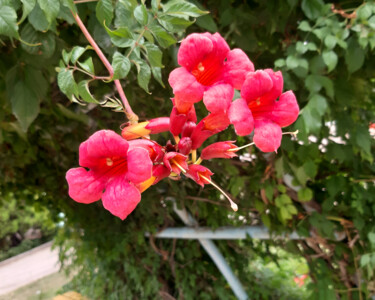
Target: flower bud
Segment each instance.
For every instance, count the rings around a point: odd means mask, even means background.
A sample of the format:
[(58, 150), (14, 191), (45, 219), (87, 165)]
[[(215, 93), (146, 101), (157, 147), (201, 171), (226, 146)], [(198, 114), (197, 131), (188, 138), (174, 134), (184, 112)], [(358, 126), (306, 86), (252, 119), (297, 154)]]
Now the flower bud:
[(188, 155), (191, 149), (192, 145), (192, 140), (188, 137), (184, 137), (179, 141), (178, 146), (179, 153), (183, 154), (184, 155)]
[(190, 121), (185, 123), (182, 129), (181, 136), (184, 137), (190, 137), (192, 133), (196, 126), (196, 124), (197, 123), (193, 122)]
[(232, 158), (238, 156), (233, 152), (235, 151), (227, 151), (231, 149), (237, 148), (237, 146), (233, 144), (235, 142), (233, 141), (223, 141), (225, 142), (220, 142), (214, 143), (203, 149), (201, 153), (201, 158), (207, 160), (207, 159), (218, 158)]
[(151, 120), (143, 122), (136, 124), (130, 125), (126, 127), (122, 130), (122, 137), (126, 139), (127, 140), (131, 140), (139, 138), (151, 134), (155, 134), (163, 132), (168, 131), (170, 126), (170, 119), (167, 117), (162, 117), (158, 118), (152, 119)]

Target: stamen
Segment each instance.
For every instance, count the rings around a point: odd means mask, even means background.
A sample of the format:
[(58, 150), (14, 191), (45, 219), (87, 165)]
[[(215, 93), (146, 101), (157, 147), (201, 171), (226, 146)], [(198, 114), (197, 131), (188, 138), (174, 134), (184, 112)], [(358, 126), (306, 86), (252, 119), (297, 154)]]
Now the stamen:
[(106, 162), (107, 166), (112, 166), (113, 164), (113, 160), (110, 158), (106, 158)]
[(177, 166), (183, 173), (186, 173), (186, 170), (179, 164), (173, 159), (171, 159), (171, 162)]
[(197, 159), (197, 151), (196, 150), (192, 150), (191, 152), (192, 156), (192, 162), (195, 163)]
[(203, 72), (205, 69), (201, 61), (198, 65), (197, 69), (201, 72)]
[(289, 134), (296, 138), (298, 133), (299, 133), (299, 130), (297, 130), (293, 132), (283, 132), (282, 135), (286, 135)]
[(232, 199), (217, 185), (209, 179), (203, 175), (199, 174), (199, 176), (212, 185), (216, 188), (229, 200), (231, 207), (233, 210), (234, 211), (238, 211), (238, 207), (236, 203), (234, 203)]
[(197, 160), (193, 163), (198, 165), (202, 163), (203, 159), (200, 157), (199, 156), (198, 160)]
[(235, 152), (239, 150), (243, 149), (247, 147), (249, 147), (255, 144), (254, 142), (247, 144), (243, 146), (230, 149), (226, 150), (229, 152)]

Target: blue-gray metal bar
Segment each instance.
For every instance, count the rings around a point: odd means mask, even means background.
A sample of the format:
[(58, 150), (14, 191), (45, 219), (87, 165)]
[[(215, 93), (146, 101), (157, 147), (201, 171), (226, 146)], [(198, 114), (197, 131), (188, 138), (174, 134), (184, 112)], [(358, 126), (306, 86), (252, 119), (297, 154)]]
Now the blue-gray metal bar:
[(160, 238), (167, 238), (190, 239), (209, 239), (236, 240), (249, 238), (265, 240), (274, 239), (305, 239), (299, 236), (296, 232), (294, 232), (288, 235), (280, 235), (276, 236), (270, 235), (269, 231), (266, 227), (262, 226), (244, 226), (242, 227), (221, 227), (217, 229), (213, 230), (209, 228), (201, 227), (194, 228), (188, 227), (167, 228), (161, 231), (154, 235), (155, 237)]
[[(223, 256), (220, 252), (216, 246), (213, 241), (203, 238), (198, 238), (198, 240), (202, 246), (210, 256), (220, 271), (226, 279), (237, 298), (241, 300), (245, 300), (249, 298), (248, 297), (240, 282), (233, 272)], [(173, 208), (176, 213), (186, 225), (191, 226), (197, 226), (197, 222), (193, 218), (186, 210), (178, 209), (177, 205), (173, 200)]]

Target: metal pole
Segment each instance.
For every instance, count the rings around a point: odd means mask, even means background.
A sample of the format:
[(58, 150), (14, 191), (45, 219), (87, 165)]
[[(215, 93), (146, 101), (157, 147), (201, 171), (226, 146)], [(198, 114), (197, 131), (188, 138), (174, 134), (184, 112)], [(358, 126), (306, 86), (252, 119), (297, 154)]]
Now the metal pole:
[[(210, 256), (220, 271), (228, 282), (232, 290), (238, 299), (242, 300), (246, 300), (248, 297), (240, 282), (236, 276), (233, 272), (221, 253), (214, 243), (210, 239), (199, 238), (198, 240), (202, 246)], [(176, 213), (186, 225), (191, 226), (196, 226), (197, 224), (196, 220), (185, 210), (178, 209), (176, 204), (173, 199), (173, 208)]]

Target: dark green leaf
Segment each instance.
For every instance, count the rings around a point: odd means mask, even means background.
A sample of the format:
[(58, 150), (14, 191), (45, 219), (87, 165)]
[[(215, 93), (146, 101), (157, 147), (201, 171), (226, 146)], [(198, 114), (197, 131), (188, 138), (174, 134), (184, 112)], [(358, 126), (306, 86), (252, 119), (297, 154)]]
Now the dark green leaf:
[(324, 6), (324, 2), (321, 0), (303, 0), (301, 6), (302, 10), (309, 19), (314, 19), (318, 18), (321, 14), (323, 10)]
[(112, 67), (113, 65), (114, 71), (114, 75), (113, 79), (118, 79), (125, 78), (128, 74), (130, 70), (131, 66), (131, 64), (128, 58), (120, 53), (119, 52), (115, 52), (113, 56)]
[(56, 43), (55, 40), (55, 36), (52, 32), (48, 31), (49, 32), (44, 33), (37, 31), (28, 23), (22, 28), (21, 33), (21, 39), (31, 45), (23, 43), (21, 45), (24, 50), (29, 53), (35, 55), (39, 55), (47, 58), (51, 57), (55, 50)]
[(89, 82), (88, 80), (84, 80), (84, 81), (79, 82), (77, 87), (78, 89), (79, 96), (81, 97), (83, 101), (90, 103), (99, 103), (92, 95), (89, 89)]
[(0, 35), (5, 35), (11, 37), (18, 38), (19, 36), (18, 32), (17, 17), (16, 11), (11, 7), (7, 6), (2, 6), (0, 10)]
[(198, 7), (191, 3), (186, 1), (180, 0), (172, 0), (163, 6), (163, 9), (165, 13), (171, 16), (181, 17), (185, 16), (198, 17), (205, 14), (209, 13), (210, 12), (200, 10)]
[(29, 21), (33, 26), (36, 30), (44, 32), (48, 30), (50, 25), (44, 13), (41, 9), (38, 3), (37, 3), (31, 13), (29, 14), (28, 19)]
[(12, 107), (12, 111), (20, 123), (23, 130), (25, 133), (32, 122), (33, 122), (39, 113), (40, 108), (39, 107), (39, 101), (33, 90), (28, 87), (24, 81), (17, 82), (11, 95), (10, 96)]
[(77, 85), (74, 79), (73, 72), (72, 70), (67, 69), (63, 69), (59, 71), (57, 79), (58, 81), (58, 85), (63, 93), (71, 100), (73, 101), (74, 97), (74, 96), (78, 94), (78, 90)]
[(150, 32), (154, 35), (155, 39), (157, 40), (161, 47), (166, 48), (173, 44), (177, 43), (176, 39), (161, 27), (157, 25), (150, 25), (148, 28)]
[(218, 30), (218, 28), (214, 20), (210, 14), (208, 14), (203, 16), (202, 16), (197, 19), (196, 22), (197, 25), (211, 32), (217, 32)]
[(328, 35), (324, 40), (324, 42), (326, 46), (329, 50), (334, 48), (335, 47), (337, 42), (337, 38), (336, 37), (332, 35)]
[(141, 60), (136, 60), (135, 63), (137, 67), (138, 75), (137, 74), (137, 79), (139, 86), (143, 88), (147, 93), (149, 93), (148, 86), (151, 76), (151, 70), (147, 63)]
[(298, 29), (300, 29), (302, 31), (311, 31), (312, 29), (308, 22), (307, 21), (303, 21), (299, 24)]
[(347, 65), (348, 69), (349, 72), (352, 73), (358, 70), (362, 67), (365, 58), (364, 51), (353, 38), (349, 40), (348, 44), (348, 48), (345, 55), (345, 61)]
[(41, 9), (44, 13), (50, 25), (54, 20), (55, 20), (59, 12), (60, 8), (60, 1), (52, 0), (38, 0), (38, 3)]
[(165, 86), (162, 80), (161, 68), (157, 67), (152, 67), (151, 69), (153, 77), (154, 77), (163, 88), (165, 88)]
[(23, 4), (23, 11), (22, 16), (19, 22), (20, 23), (22, 23), (29, 14), (33, 9), (36, 3), (36, 0), (21, 0), (21, 1)]
[(162, 52), (159, 48), (159, 47), (153, 44), (149, 43), (145, 43), (144, 46), (145, 46), (147, 51), (147, 55), (149, 62), (152, 67), (163, 67), (162, 62)]
[(186, 28), (194, 23), (194, 21), (190, 21), (185, 19), (166, 15), (161, 15), (161, 16), (157, 18), (158, 22), (166, 29), (171, 32), (177, 32), (184, 31)]
[(78, 62), (79, 65), (82, 69), (91, 74), (95, 74), (94, 66), (93, 62), (92, 57), (88, 57), (84, 62)]
[(106, 23), (104, 24), (108, 25), (112, 22), (113, 18), (114, 15), (113, 10), (112, 0), (99, 0), (99, 1), (96, 6), (96, 15), (98, 20), (101, 24)]
[(88, 49), (83, 47), (77, 46), (76, 46), (72, 49), (71, 54), (71, 58), (70, 58), (72, 63), (75, 64), (76, 64), (76, 63), (79, 58), (79, 57)]

